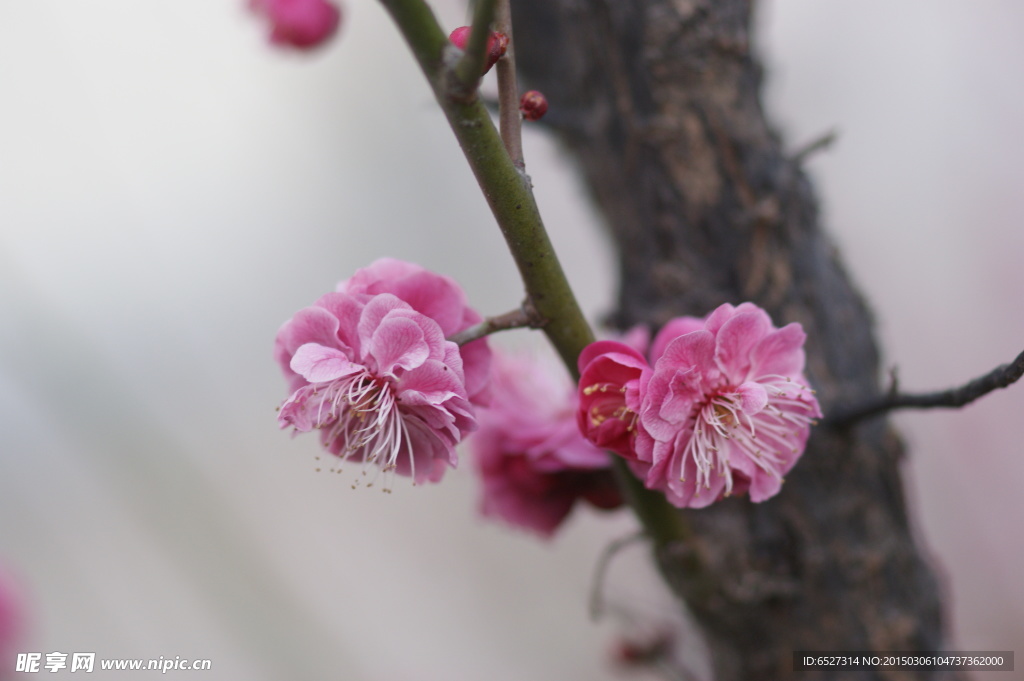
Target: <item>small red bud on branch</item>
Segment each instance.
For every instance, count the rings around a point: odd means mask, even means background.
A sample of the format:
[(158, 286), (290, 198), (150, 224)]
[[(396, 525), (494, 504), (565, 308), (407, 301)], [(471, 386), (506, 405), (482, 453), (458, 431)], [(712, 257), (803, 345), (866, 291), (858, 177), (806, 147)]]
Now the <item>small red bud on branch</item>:
[[(503, 33), (492, 31), (488, 37), (486, 61), (483, 73), (486, 74), (506, 52), (509, 42), (509, 38)], [(467, 46), (471, 29), (468, 25), (454, 29), (449, 36), (449, 40), (460, 49), (465, 50)]]
[(534, 90), (530, 90), (523, 94), (520, 100), (519, 108), (525, 120), (536, 121), (543, 117), (548, 109), (548, 104), (546, 98), (541, 92)]

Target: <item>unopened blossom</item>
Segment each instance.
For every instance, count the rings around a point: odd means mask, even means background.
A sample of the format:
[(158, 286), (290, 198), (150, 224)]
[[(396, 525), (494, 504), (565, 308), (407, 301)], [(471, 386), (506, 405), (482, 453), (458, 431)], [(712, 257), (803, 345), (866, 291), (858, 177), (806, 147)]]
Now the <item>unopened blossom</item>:
[[(638, 397), (623, 388), (621, 400), (603, 405), (603, 413), (612, 412), (627, 430), (615, 444), (628, 444), (626, 455), (651, 489), (663, 490), (670, 502), (680, 507), (703, 507), (729, 494), (749, 493), (752, 502), (764, 501), (779, 492), (783, 478), (804, 451), (810, 427), (821, 411), (803, 375), (805, 334), (798, 323), (776, 329), (765, 312), (751, 303), (721, 306), (704, 320), (684, 316), (667, 324), (652, 341), (650, 356), (653, 366), (632, 367)], [(610, 366), (608, 355), (623, 356), (623, 349), (592, 350), (579, 390), (600, 392), (601, 365)], [(611, 394), (615, 381), (606, 380), (605, 396)]]
[(536, 90), (529, 90), (521, 96), (519, 107), (524, 119), (530, 121), (536, 121), (541, 119), (548, 110), (548, 103), (546, 97), (540, 92)]
[(590, 344), (579, 354), (578, 365), (581, 377), (579, 382), (577, 420), (579, 430), (588, 440), (598, 447), (615, 452), (628, 459), (636, 459), (633, 455), (637, 416), (640, 409), (641, 387), (651, 372), (645, 357), (635, 348), (622, 342), (607, 340)]
[(502, 519), (509, 524), (533, 531), (545, 537), (551, 536), (568, 516), (580, 499), (602, 509), (618, 508), (622, 500), (611, 471), (609, 454), (584, 440), (575, 423), (576, 399), (574, 390), (567, 380), (558, 380), (558, 369), (548, 367), (526, 356), (497, 355), (494, 361), (491, 406), (479, 412), (480, 427), (469, 442), (483, 487), (480, 507), (483, 515)]
[[(492, 30), (488, 36), (484, 67), (482, 75), (488, 72), (506, 52), (509, 44), (509, 38), (506, 34)], [(457, 47), (462, 50), (466, 49), (472, 29), (468, 26), (464, 26), (454, 29), (449, 36), (449, 40)]]
[[(477, 318), (464, 305), (463, 293), (453, 282), (409, 263), (382, 260), (341, 283), (337, 292), (327, 294), (310, 307), (300, 311), (278, 331), (274, 353), (290, 383), (291, 395), (280, 408), (279, 421), (282, 428), (293, 427), (297, 433), (319, 429), (324, 447), (344, 460), (359, 462), (420, 481), (439, 481), (447, 467), (457, 465), (455, 445), (477, 425), (468, 389), (462, 353), (456, 344), (446, 340), (445, 324), (460, 330)], [(478, 371), (485, 371), (490, 355), (485, 345), (472, 356)], [(486, 387), (478, 376), (478, 397)], [(406, 290), (417, 282), (426, 289)], [(381, 288), (405, 293), (408, 299)], [(439, 296), (428, 301), (430, 290)]]
[(308, 50), (320, 46), (332, 37), (338, 29), (342, 13), (337, 5), (327, 0), (250, 0), (250, 6), (253, 11), (265, 18), (270, 28), (269, 38), (272, 43), (302, 50)]

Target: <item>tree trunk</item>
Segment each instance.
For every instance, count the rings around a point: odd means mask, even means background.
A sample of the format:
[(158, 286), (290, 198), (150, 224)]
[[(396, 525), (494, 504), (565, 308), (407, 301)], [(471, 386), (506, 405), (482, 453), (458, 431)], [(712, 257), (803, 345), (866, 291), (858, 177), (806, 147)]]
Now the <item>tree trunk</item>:
[[(765, 118), (759, 98), (761, 69), (750, 50), (750, 0), (513, 0), (517, 57), (526, 82), (544, 92), (551, 105), (547, 119), (576, 159), (617, 242), (622, 287), (613, 323), (622, 328), (641, 321), (656, 325), (680, 314), (703, 315), (723, 302), (753, 301), (765, 308), (779, 325), (798, 320), (808, 334), (808, 376), (825, 412), (878, 395), (878, 356), (869, 312), (840, 265), (834, 246), (821, 230), (812, 189), (796, 158), (788, 157)], [(730, 498), (703, 510), (683, 511), (699, 535), (696, 543), (664, 552), (658, 558), (666, 580), (693, 612), (711, 646), (718, 681), (804, 679), (960, 679), (961, 673), (890, 671), (793, 671), (794, 650), (934, 651), (944, 649), (939, 589), (908, 524), (899, 466), (904, 446), (883, 418), (848, 429), (814, 427), (806, 453), (777, 497), (761, 505)], [(697, 551), (710, 568), (710, 585), (685, 578), (683, 565), (690, 551)]]

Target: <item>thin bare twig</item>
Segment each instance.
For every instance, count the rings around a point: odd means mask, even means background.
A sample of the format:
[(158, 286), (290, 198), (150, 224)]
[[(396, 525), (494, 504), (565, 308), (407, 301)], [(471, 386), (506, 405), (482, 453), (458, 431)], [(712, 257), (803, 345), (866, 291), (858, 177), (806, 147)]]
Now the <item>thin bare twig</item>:
[(908, 394), (892, 391), (888, 394), (866, 403), (839, 412), (825, 420), (826, 424), (836, 426), (849, 426), (861, 420), (896, 409), (909, 408), (958, 408), (970, 403), (997, 389), (1004, 388), (1014, 383), (1024, 375), (1024, 351), (1011, 363), (1001, 365), (988, 373), (958, 387), (940, 392)]
[(590, 593), (589, 608), (592, 621), (598, 621), (604, 613), (605, 607), (603, 592), (606, 573), (612, 559), (628, 546), (647, 537), (644, 532), (638, 532), (618, 539), (610, 543), (601, 554), (595, 567)]
[(510, 0), (497, 0), (494, 19), (497, 31), (506, 35), (509, 40), (506, 52), (496, 65), (499, 97), (499, 122), (501, 138), (514, 165), (521, 170), (525, 167), (521, 133), (522, 119), (519, 108), (519, 97), (516, 73), (513, 35), (510, 4)]
[(833, 144), (838, 137), (838, 131), (833, 129), (827, 132), (806, 144), (795, 152), (792, 157), (797, 164), (803, 163), (810, 156), (819, 151), (825, 150)]
[(540, 328), (544, 325), (545, 321), (537, 312), (528, 299), (521, 307), (506, 313), (492, 317), (486, 318), (483, 322), (467, 328), (446, 339), (460, 346), (499, 331), (520, 328)]

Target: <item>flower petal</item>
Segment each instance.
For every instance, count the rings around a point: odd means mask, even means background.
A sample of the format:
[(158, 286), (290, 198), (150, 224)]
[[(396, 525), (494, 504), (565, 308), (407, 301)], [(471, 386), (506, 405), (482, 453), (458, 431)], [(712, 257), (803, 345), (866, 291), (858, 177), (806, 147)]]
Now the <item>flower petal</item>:
[(626, 344), (616, 341), (597, 341), (586, 346), (580, 354), (577, 362), (579, 371), (583, 373), (589, 364), (601, 355), (611, 355), (615, 362), (624, 366), (644, 369), (647, 365), (647, 361), (640, 352)]
[(454, 397), (466, 398), (465, 389), (456, 371), (440, 361), (429, 360), (404, 374), (397, 385), (399, 399), (402, 403), (415, 404), (427, 404), (438, 405)]
[[(359, 320), (365, 304), (346, 294), (330, 292), (324, 295), (316, 301), (315, 306), (324, 309), (337, 319), (337, 337), (346, 347), (354, 349), (359, 348), (360, 342), (357, 329)], [(358, 356), (357, 352), (352, 356)]]
[(652, 362), (656, 362), (663, 355), (668, 344), (679, 337), (705, 328), (704, 320), (693, 317), (678, 317), (670, 321), (662, 327), (655, 337), (651, 346), (649, 354)]
[(745, 382), (736, 390), (741, 399), (741, 408), (748, 416), (752, 416), (758, 413), (764, 409), (768, 402), (768, 394), (764, 387), (758, 383), (754, 382)]
[(424, 338), (423, 330), (415, 321), (400, 316), (388, 315), (375, 330), (369, 344), (365, 349), (366, 354), (373, 357), (377, 363), (377, 369), (380, 375), (394, 376), (397, 368), (409, 370), (419, 366), (430, 356), (430, 349)]
[(753, 347), (772, 330), (771, 320), (766, 313), (758, 309), (737, 314), (723, 324), (718, 333), (715, 355), (719, 368), (733, 384), (746, 380), (750, 371), (751, 361), (750, 355)]
[(805, 354), (803, 348), (806, 336), (800, 324), (795, 322), (770, 333), (758, 342), (751, 352), (751, 377), (756, 380), (761, 377), (773, 375), (792, 377), (799, 375), (803, 370), (805, 362)]
[(678, 369), (696, 367), (700, 373), (706, 374), (708, 369), (712, 368), (715, 349), (715, 338), (710, 332), (701, 330), (693, 332), (677, 338), (670, 342), (666, 347), (664, 352), (655, 365), (655, 374), (667, 370), (675, 373)]
[(307, 343), (297, 349), (291, 360), (290, 368), (311, 383), (319, 383), (331, 381), (344, 376), (353, 374), (364, 370), (363, 366), (351, 362), (345, 353), (340, 350), (313, 343)]
[(357, 328), (363, 354), (364, 357), (367, 349), (370, 345), (375, 332), (385, 317), (393, 310), (411, 309), (410, 306), (392, 294), (381, 294), (374, 297), (367, 302), (361, 313)]

